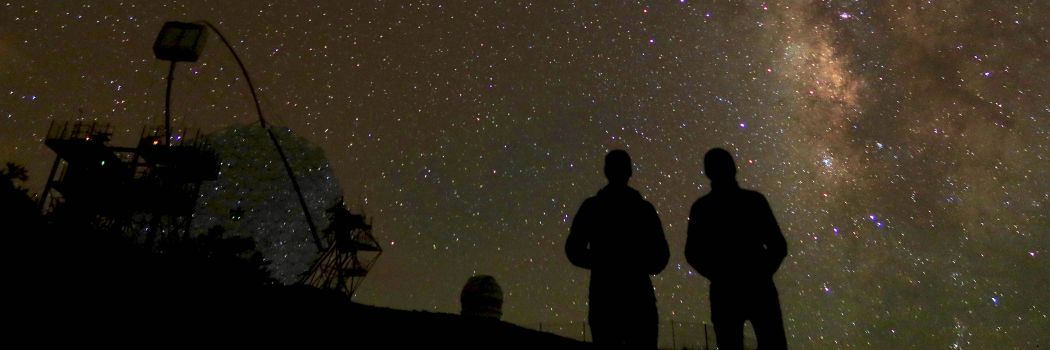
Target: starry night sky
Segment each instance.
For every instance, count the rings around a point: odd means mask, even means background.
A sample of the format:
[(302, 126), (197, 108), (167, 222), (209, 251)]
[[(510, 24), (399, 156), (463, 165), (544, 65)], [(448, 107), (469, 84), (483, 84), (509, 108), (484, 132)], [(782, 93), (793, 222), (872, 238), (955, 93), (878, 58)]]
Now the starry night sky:
[[(706, 280), (692, 272), (682, 256), (689, 205), (710, 188), (700, 169), (704, 152), (713, 146), (729, 149), (738, 160), (741, 185), (766, 193), (789, 242), (789, 255), (777, 277), (790, 344), (797, 348), (1028, 348), (1050, 345), (1050, 102), (1050, 1), (721, 1), (677, 0), (653, 2), (520, 2), (314, 1), (87, 2), (0, 2), (0, 160), (26, 164), (32, 192), (40, 192), (54, 154), (42, 142), (50, 120), (97, 120), (115, 125), (115, 144), (132, 142), (143, 126), (162, 124), (167, 63), (154, 58), (150, 46), (165, 20), (209, 20), (225, 33), (250, 69), (269, 120), (322, 149), (349, 204), (374, 218), (375, 234), (386, 250), (355, 299), (359, 302), (396, 308), (459, 312), (458, 292), (473, 273), (494, 275), (505, 292), (504, 321), (551, 330), (585, 319), (587, 272), (569, 265), (562, 249), (577, 206), (604, 185), (600, 161), (609, 148), (626, 148), (636, 162), (632, 184), (659, 210), (672, 251), (671, 265), (654, 279), (663, 321), (677, 320), (678, 345), (696, 340), (709, 316)], [(257, 121), (247, 88), (233, 58), (213, 34), (200, 62), (177, 66), (173, 99), (174, 123), (212, 132)], [(660, 343), (670, 345), (666, 326)]]

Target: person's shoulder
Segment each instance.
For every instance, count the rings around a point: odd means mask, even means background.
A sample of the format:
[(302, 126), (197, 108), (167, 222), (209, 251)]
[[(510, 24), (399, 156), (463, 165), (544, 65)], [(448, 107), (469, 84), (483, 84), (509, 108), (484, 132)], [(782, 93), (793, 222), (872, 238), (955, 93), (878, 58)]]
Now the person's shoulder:
[(655, 206), (649, 201), (645, 199), (642, 199), (640, 202), (643, 207), (647, 209), (655, 211)]
[(692, 208), (694, 209), (701, 208), (713, 205), (713, 203), (715, 200), (711, 193), (706, 193), (701, 196), (693, 203)]
[(753, 197), (764, 198), (764, 196), (761, 192), (754, 190), (741, 188), (740, 191), (742, 193), (746, 196)]
[(581, 207), (586, 207), (594, 205), (602, 200), (596, 196), (592, 196), (587, 198), (586, 198), (581, 205)]
[(635, 205), (639, 205), (643, 207), (654, 207), (642, 194), (639, 190), (629, 187), (621, 194), (623, 195), (617, 199), (624, 201), (624, 203), (634, 203)]
[(740, 197), (747, 199), (749, 201), (759, 202), (764, 203), (768, 203), (768, 201), (764, 195), (760, 192), (754, 190), (746, 189), (741, 189), (742, 193)]

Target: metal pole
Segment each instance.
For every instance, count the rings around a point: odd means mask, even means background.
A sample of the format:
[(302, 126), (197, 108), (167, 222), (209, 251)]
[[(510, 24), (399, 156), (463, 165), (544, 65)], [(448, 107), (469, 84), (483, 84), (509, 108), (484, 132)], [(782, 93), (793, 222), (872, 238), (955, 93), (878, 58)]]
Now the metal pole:
[(256, 91), (247, 70), (245, 66), (230, 43), (214, 25), (206, 21), (200, 22), (212, 29), (234, 57), (242, 71), (254, 102), (261, 126), (266, 130), (276, 149), (282, 160), (285, 169), (296, 193), (315, 244), (320, 252), (324, 252), (324, 247), (317, 230), (293, 170), (281, 146), (276, 137), (271, 130), (264, 117)]
[(171, 61), (171, 62), (167, 78), (167, 84), (165, 106), (165, 136), (164, 145), (168, 146), (170, 142), (171, 132), (171, 120), (170, 113), (171, 95), (173, 79), (173, 74), (175, 70), (176, 61)]
[(56, 157), (52, 167), (49, 173), (48, 179), (45, 186), (38, 203), (40, 212), (43, 213), (46, 201), (49, 194), (53, 185), (54, 178), (58, 167), (61, 161), (61, 157), (56, 153)]
[(270, 128), (266, 127), (265, 130), (272, 141), (283, 163), (285, 169), (296, 193), (299, 202), (302, 209), (313, 239), (319, 253), (324, 251), (324, 247), (314, 224), (313, 220), (299, 184), (291, 166), (277, 138)]

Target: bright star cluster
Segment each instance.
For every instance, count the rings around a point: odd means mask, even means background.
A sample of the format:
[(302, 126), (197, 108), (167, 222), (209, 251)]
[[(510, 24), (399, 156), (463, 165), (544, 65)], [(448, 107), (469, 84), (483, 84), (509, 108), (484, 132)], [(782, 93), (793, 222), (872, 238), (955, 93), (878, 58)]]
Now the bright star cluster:
[[(709, 313), (706, 281), (689, 267), (682, 255), (689, 205), (710, 188), (701, 171), (703, 153), (713, 147), (725, 147), (736, 156), (741, 184), (766, 194), (789, 242), (789, 256), (776, 276), (790, 345), (795, 348), (1030, 348), (1050, 346), (1050, 136), (1050, 3), (1039, 1), (698, 1), (204, 1), (0, 2), (0, 160), (26, 164), (34, 191), (39, 193), (54, 155), (42, 143), (49, 121), (77, 119), (113, 123), (116, 144), (131, 144), (143, 126), (162, 124), (167, 63), (154, 58), (150, 46), (165, 20), (208, 20), (223, 30), (250, 70), (269, 120), (322, 149), (335, 183), (317, 182), (325, 192), (340, 188), (349, 206), (370, 216), (385, 251), (354, 300), (394, 308), (457, 312), (460, 288), (474, 274), (494, 275), (505, 293), (504, 320), (579, 338), (586, 315), (587, 272), (570, 266), (562, 249), (579, 203), (605, 185), (600, 164), (607, 149), (625, 148), (636, 162), (632, 183), (659, 211), (672, 251), (671, 264), (655, 280), (661, 320), (660, 346), (700, 347)], [(172, 111), (176, 125), (213, 132), (252, 125), (258, 119), (236, 62), (212, 35), (200, 61), (176, 66)], [(244, 198), (269, 198), (270, 186), (248, 186)], [(286, 230), (307, 235), (305, 227)]]

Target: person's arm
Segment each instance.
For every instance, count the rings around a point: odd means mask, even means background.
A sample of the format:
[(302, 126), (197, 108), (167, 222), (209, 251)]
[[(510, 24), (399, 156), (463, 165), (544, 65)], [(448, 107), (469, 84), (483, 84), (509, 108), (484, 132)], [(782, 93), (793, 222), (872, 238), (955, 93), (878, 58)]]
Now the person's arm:
[(645, 272), (650, 275), (659, 274), (666, 266), (669, 260), (669, 249), (660, 219), (655, 209), (650, 203), (646, 203), (646, 211), (648, 217), (646, 221), (647, 226), (645, 229), (645, 240), (649, 242), (647, 253), (650, 254), (648, 260), (645, 264)]
[(590, 249), (591, 231), (593, 226), (590, 222), (590, 217), (588, 201), (584, 201), (573, 220), (565, 247), (565, 251), (568, 258), (571, 263), (576, 266), (587, 269), (591, 269), (592, 265), (592, 258)]
[(787, 245), (786, 240), (779, 226), (768, 202), (764, 196), (760, 196), (763, 213), (762, 211), (761, 221), (763, 238), (763, 243), (766, 248), (766, 253), (769, 271), (770, 275), (774, 274), (779, 268), (787, 255)]
[(688, 264), (700, 274), (710, 279), (709, 271), (705, 270), (705, 265), (703, 260), (704, 256), (702, 251), (703, 245), (702, 238), (703, 232), (701, 222), (701, 214), (698, 210), (698, 203), (694, 203), (691, 209), (687, 229), (687, 237), (685, 249), (685, 256)]

